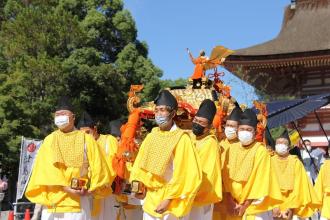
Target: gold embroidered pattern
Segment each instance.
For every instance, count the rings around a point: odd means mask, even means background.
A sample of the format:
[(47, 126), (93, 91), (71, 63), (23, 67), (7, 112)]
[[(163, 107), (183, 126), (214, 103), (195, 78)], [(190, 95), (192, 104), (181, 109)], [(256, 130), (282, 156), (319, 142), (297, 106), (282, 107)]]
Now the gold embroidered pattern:
[(250, 147), (244, 147), (239, 143), (235, 144), (233, 144), (229, 149), (229, 162), (228, 160), (229, 174), (230, 178), (237, 182), (246, 182), (248, 179), (252, 171), (254, 163), (255, 155), (260, 145), (257, 143), (254, 144)]
[(160, 131), (159, 128), (154, 128), (145, 141), (144, 145), (145, 149), (140, 162), (139, 167), (144, 169), (152, 173), (161, 177), (163, 176), (169, 163), (174, 149), (181, 137), (185, 133), (182, 129), (177, 129), (174, 131)]
[(84, 158), (84, 137), (84, 133), (80, 131), (75, 131), (67, 133), (64, 133), (59, 130), (53, 132), (53, 140), (52, 144), (53, 156), (53, 163), (59, 163), (63, 164), (67, 167), (75, 167), (79, 168), (82, 167), (83, 162)]
[(279, 184), (281, 190), (286, 191), (292, 191), (294, 187), (294, 177), (295, 165), (295, 161), (294, 157), (289, 156), (287, 159), (282, 159), (277, 155), (273, 155), (275, 156), (271, 157), (271, 161), (272, 169), (274, 170), (278, 180)]

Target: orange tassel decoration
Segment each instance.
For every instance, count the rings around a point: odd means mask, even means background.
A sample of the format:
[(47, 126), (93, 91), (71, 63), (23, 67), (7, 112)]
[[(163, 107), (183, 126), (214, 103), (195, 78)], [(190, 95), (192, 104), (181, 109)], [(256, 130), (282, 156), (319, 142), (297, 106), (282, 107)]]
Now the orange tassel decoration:
[(258, 121), (256, 133), (256, 139), (258, 142), (262, 142), (266, 144), (265, 133), (266, 128), (267, 124), (267, 119), (268, 113), (267, 109), (266, 104), (262, 103), (263, 102), (254, 101), (253, 103), (256, 109), (259, 110), (259, 114), (257, 116)]

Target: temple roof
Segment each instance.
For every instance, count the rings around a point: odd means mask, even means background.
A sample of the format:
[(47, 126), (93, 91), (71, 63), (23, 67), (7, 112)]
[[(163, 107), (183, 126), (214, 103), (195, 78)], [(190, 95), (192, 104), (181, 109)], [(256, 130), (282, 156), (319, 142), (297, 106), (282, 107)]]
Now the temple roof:
[(290, 6), (286, 6), (282, 27), (280, 32), (276, 38), (267, 42), (243, 49), (236, 50), (232, 57), (239, 56), (260, 56), (269, 55), (286, 54), (306, 52), (330, 50), (330, 0), (297, 0), (295, 9), (291, 9)]
[(330, 91), (330, 0), (296, 0), (296, 7), (287, 6), (285, 12), (281, 30), (277, 37), (272, 40), (248, 48), (236, 50), (233, 54), (226, 58), (224, 64), (225, 68), (240, 78), (258, 89), (274, 96), (279, 95), (289, 95), (300, 96), (316, 94), (320, 92)]

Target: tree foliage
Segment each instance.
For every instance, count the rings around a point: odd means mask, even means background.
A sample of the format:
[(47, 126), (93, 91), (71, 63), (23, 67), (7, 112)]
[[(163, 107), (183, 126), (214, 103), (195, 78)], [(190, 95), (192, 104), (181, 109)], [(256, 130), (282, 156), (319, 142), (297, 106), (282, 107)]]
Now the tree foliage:
[(135, 23), (129, 11), (125, 10), (121, 0), (8, 0), (0, 2), (0, 130), (0, 151), (3, 168), (8, 172), (15, 173), (18, 157), (21, 136), (37, 138), (43, 138), (54, 129), (52, 112), (59, 96), (70, 95), (76, 108), (77, 118), (82, 109), (89, 111), (95, 118), (105, 125), (110, 120), (126, 115), (126, 95), (131, 84), (145, 84), (145, 89), (143, 95), (145, 99), (153, 99), (161, 87), (160, 80), (162, 73), (160, 69), (156, 67), (148, 57), (148, 48), (145, 42), (140, 42), (137, 38), (137, 32)]
[(162, 80), (161, 82), (161, 86), (162, 88), (179, 87), (186, 87), (188, 83), (188, 80), (184, 78), (179, 78), (175, 80), (165, 79), (167, 80)]

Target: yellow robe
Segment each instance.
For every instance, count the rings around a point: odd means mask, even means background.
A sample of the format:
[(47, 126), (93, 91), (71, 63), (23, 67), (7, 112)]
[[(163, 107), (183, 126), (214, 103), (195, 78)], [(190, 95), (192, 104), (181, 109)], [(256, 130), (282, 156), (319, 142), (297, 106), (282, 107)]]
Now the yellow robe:
[[(71, 186), (71, 178), (78, 178), (82, 176), (80, 174), (81, 168), (77, 167), (67, 167), (63, 164), (53, 164), (52, 152), (53, 133), (46, 137), (38, 152), (33, 168), (31, 176), (25, 194), (26, 196), (31, 202), (43, 205), (47, 207), (49, 212), (55, 212), (59, 213), (64, 212), (80, 212), (81, 208), (80, 203), (80, 196), (73, 195), (69, 194), (63, 190), (63, 186)], [(85, 176), (83, 177), (88, 178), (90, 183), (89, 190), (92, 191), (95, 198), (102, 198), (112, 193), (111, 191), (110, 185), (114, 178), (114, 175), (110, 173), (104, 155), (95, 140), (91, 135), (86, 134), (84, 136), (90, 176)], [(72, 131), (77, 133), (83, 131)], [(69, 134), (64, 134), (64, 136)]]
[[(292, 155), (288, 156), (287, 158), (283, 159), (276, 155), (271, 158), (273, 170), (278, 169), (278, 172), (275, 172), (280, 186), (283, 199), (283, 203), (280, 204), (279, 207), (281, 211), (285, 211), (288, 209), (293, 209), (293, 214), (299, 217), (303, 218), (307, 218), (313, 215), (313, 214), (320, 205), (320, 201), (317, 197), (312, 185), (308, 177), (303, 165), (297, 157)], [(285, 186), (289, 183), (289, 187)]]
[[(139, 152), (133, 166), (130, 178), (130, 181), (136, 180), (141, 182), (146, 186), (147, 190), (146, 197), (144, 201), (143, 208), (144, 212), (145, 212), (152, 216), (161, 218), (164, 215), (171, 214), (177, 217), (181, 217), (187, 215), (191, 209), (194, 200), (201, 183), (202, 173), (197, 153), (196, 153), (191, 140), (188, 134), (183, 134), (173, 150), (172, 156), (173, 170), (172, 177), (168, 182), (163, 177), (155, 175), (139, 167), (142, 155), (145, 154), (145, 144), (150, 137), (150, 133), (140, 147)], [(161, 202), (167, 199), (172, 199), (167, 211), (162, 214), (159, 214), (154, 211)], [(159, 135), (166, 134), (171, 131), (161, 131)], [(165, 142), (163, 147), (167, 147)]]
[[(227, 209), (226, 206), (226, 195), (227, 194), (223, 193), (222, 197), (222, 201), (214, 204), (213, 216), (213, 220), (225, 220), (226, 218)], [(221, 156), (220, 155), (221, 161), (221, 170), (222, 172), (225, 165), (225, 161), (229, 161), (226, 158), (227, 154), (228, 156), (227, 152), (231, 145), (237, 143), (239, 140), (236, 138), (232, 140), (228, 140), (227, 138), (223, 139), (222, 139), (219, 144), (220, 148), (220, 152)], [(222, 188), (224, 192), (224, 187), (224, 186), (222, 183)]]
[[(99, 138), (96, 140), (99, 145), (105, 156), (108, 167), (108, 168), (112, 174), (115, 174), (115, 172), (112, 166), (112, 161), (114, 157), (117, 152), (118, 146), (118, 142), (116, 138), (114, 136), (110, 135), (106, 135), (100, 134)], [(92, 216), (96, 216), (100, 213), (101, 209), (100, 207), (101, 201), (100, 199), (94, 199), (93, 202), (93, 208), (91, 214)], [(113, 182), (109, 183), (112, 184), (112, 183)]]
[(104, 152), (106, 157), (106, 162), (108, 163), (108, 167), (112, 174), (115, 174), (115, 172), (112, 165), (112, 161), (114, 157), (117, 152), (118, 146), (118, 142), (116, 138), (114, 136), (110, 135), (105, 135), (101, 134), (97, 140), (97, 142)]
[(229, 161), (226, 159), (228, 148), (229, 150), (230, 146), (234, 144), (239, 142), (240, 141), (236, 138), (233, 140), (229, 140), (226, 138), (222, 140), (221, 140), (219, 144), (220, 148), (221, 158), (221, 169), (223, 169), (225, 161)]
[(222, 188), (221, 169), (221, 165), (219, 148), (217, 138), (213, 135), (209, 135), (200, 140), (194, 140), (196, 149), (199, 157), (202, 170), (202, 183), (194, 201), (194, 206), (203, 206), (215, 203), (221, 201), (222, 197)]
[[(230, 151), (237, 152), (239, 147), (244, 151), (254, 148), (255, 152), (256, 150), (252, 163), (252, 168), (247, 181), (241, 181), (239, 182), (231, 179), (229, 174), (231, 169), (227, 161), (225, 161), (225, 166), (223, 170), (223, 181), (224, 187), (226, 192), (229, 192), (238, 204), (243, 204), (247, 200), (255, 200), (247, 209), (245, 213), (246, 217), (252, 218), (256, 215), (273, 209), (277, 205), (281, 203), (282, 196), (279, 187), (276, 177), (274, 173), (271, 169), (271, 159), (269, 154), (265, 146), (259, 142), (255, 142), (245, 149), (239, 142), (230, 146), (228, 150), (229, 155)], [(226, 219), (243, 219), (241, 217), (226, 215)], [(226, 160), (229, 160), (228, 155)], [(241, 167), (242, 170), (246, 167)], [(238, 160), (238, 164), (240, 163)]]
[(322, 207), (320, 208), (321, 212), (321, 217), (325, 218), (330, 219), (330, 160), (325, 160), (324, 164), (322, 165), (318, 176), (316, 180), (314, 188), (316, 192), (319, 199), (321, 199), (322, 203)]

